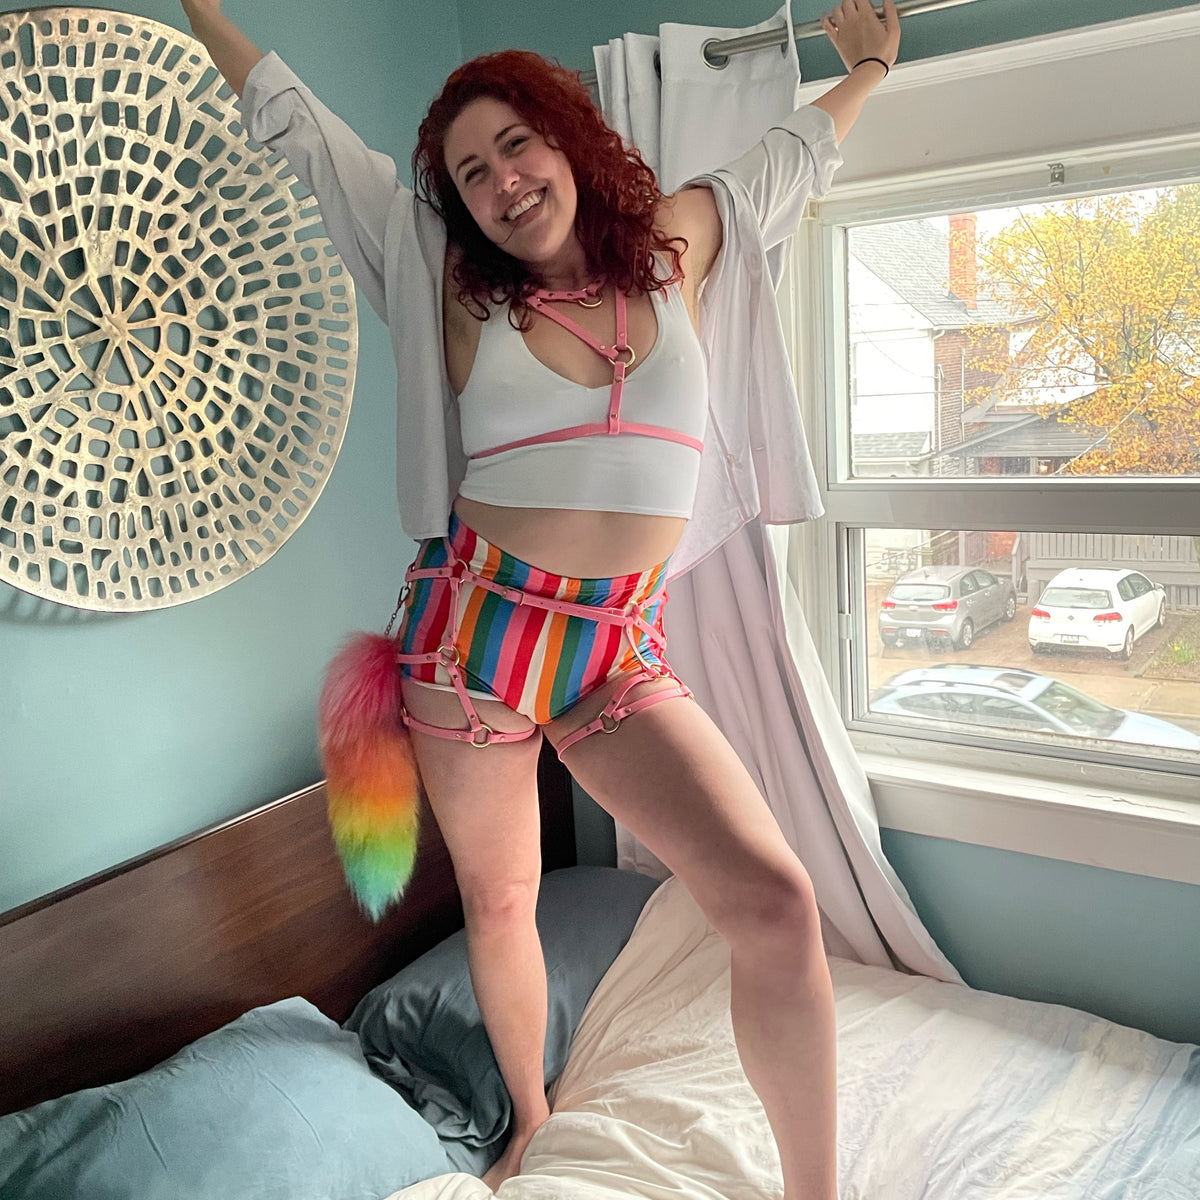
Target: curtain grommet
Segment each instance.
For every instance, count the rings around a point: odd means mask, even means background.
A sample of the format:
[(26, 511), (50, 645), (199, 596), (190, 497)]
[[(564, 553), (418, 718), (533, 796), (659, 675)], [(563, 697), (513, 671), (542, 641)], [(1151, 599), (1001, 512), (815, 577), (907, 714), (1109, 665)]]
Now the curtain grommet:
[(720, 39), (713, 38), (706, 41), (701, 48), (702, 56), (707, 66), (715, 70), (723, 70), (728, 64), (731, 57), (727, 54), (710, 55), (710, 48), (720, 44)]

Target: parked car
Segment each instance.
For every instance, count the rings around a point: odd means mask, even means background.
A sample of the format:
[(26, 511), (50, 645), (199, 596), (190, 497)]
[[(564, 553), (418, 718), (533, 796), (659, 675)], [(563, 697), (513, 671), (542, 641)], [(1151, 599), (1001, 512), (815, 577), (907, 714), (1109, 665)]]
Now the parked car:
[(1031, 612), (1028, 631), (1030, 647), (1034, 653), (1063, 649), (1103, 649), (1127, 661), (1132, 655), (1135, 642), (1152, 628), (1161, 628), (1165, 622), (1165, 590), (1140, 572), (1119, 568), (1084, 569), (1072, 568), (1060, 572), (1049, 582)]
[(966, 566), (927, 566), (909, 572), (896, 581), (881, 604), (879, 632), (885, 646), (912, 645), (920, 646), (953, 644), (958, 649), (968, 649), (979, 631), (996, 622), (1012, 620), (1016, 610), (1015, 590), (1010, 580), (998, 578), (987, 570)]
[(1030, 671), (973, 665), (945, 664), (901, 672), (891, 678), (871, 695), (870, 711), (962, 724), (1073, 736), (1200, 751), (1200, 736), (1177, 725), (1151, 716), (1111, 707), (1060, 681)]

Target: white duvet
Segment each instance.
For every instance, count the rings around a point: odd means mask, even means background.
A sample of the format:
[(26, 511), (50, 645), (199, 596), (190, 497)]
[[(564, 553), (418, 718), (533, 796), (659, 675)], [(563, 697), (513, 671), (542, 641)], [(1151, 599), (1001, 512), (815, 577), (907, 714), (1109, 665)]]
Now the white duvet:
[[(1200, 1200), (1200, 1050), (1152, 1037), (1064, 1007), (1027, 1002), (833, 959), (839, 1030), (839, 1171), (842, 1200)], [(766, 1118), (739, 1065), (729, 1020), (728, 953), (681, 885), (671, 879), (651, 897), (629, 942), (597, 988), (578, 1027), (566, 1068), (551, 1092), (552, 1116), (532, 1139), (522, 1171), (495, 1193), (503, 1200), (652, 1198), (658, 1200), (764, 1200), (782, 1195), (778, 1161)], [(485, 1200), (494, 1193), (471, 1175), (440, 1176), (396, 1193), (394, 1200)]]

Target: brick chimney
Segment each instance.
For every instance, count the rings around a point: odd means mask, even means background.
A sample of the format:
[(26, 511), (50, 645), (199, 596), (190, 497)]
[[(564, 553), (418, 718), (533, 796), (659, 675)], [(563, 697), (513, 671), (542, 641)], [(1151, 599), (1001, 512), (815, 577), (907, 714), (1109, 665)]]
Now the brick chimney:
[(949, 216), (949, 288), (952, 294), (964, 303), (966, 308), (973, 310), (977, 307), (976, 215), (971, 213), (953, 215)]

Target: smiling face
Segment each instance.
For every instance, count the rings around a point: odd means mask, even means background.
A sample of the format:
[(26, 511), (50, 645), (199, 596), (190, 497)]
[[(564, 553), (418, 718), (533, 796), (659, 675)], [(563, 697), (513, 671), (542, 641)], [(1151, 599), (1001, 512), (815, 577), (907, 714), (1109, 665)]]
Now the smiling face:
[(550, 281), (576, 280), (586, 274), (586, 256), (575, 232), (577, 196), (573, 174), (566, 156), (532, 128), (509, 104), (491, 97), (482, 97), (465, 106), (449, 127), (443, 144), (447, 170), (473, 219), (488, 239)]

